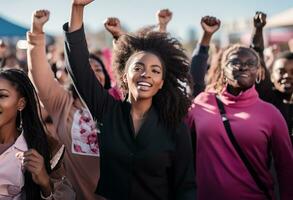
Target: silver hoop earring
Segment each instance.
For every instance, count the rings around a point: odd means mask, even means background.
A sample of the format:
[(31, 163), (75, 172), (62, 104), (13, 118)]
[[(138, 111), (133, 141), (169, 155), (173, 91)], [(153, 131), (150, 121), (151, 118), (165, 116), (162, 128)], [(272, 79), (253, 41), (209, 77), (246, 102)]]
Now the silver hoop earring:
[(261, 82), (261, 78), (259, 76), (257, 77), (255, 82), (258, 84)]
[(19, 112), (19, 126), (17, 128), (18, 131), (21, 132), (23, 131), (23, 126), (22, 113), (20, 109)]

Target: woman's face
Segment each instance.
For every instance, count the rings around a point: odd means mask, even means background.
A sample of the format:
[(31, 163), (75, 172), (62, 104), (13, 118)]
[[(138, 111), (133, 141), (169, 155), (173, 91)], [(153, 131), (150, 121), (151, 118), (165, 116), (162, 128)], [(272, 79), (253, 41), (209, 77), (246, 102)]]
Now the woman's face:
[(239, 51), (233, 52), (229, 55), (228, 56), (225, 67), (224, 68), (224, 73), (228, 81), (228, 84), (235, 88), (240, 88), (238, 89), (244, 90), (249, 88), (253, 86), (257, 77), (258, 71), (258, 62), (257, 58), (253, 53), (248, 50), (244, 50), (240, 49)]
[(273, 66), (271, 75), (271, 79), (274, 84), (275, 88), (282, 93), (291, 94), (293, 93), (293, 60), (281, 59), (277, 59), (279, 60), (276, 60)]
[(161, 62), (159, 58), (155, 54), (147, 52), (139, 52), (130, 59), (127, 64), (127, 70), (123, 78), (125, 83), (127, 83), (129, 91), (130, 96), (136, 100), (143, 99), (149, 99), (153, 97), (162, 87), (164, 82), (163, 77), (163, 67)]
[(100, 63), (94, 59), (90, 58), (89, 60), (91, 67), (94, 72), (96, 77), (102, 86), (106, 85), (105, 84), (105, 75), (103, 71), (103, 69)]
[(21, 97), (20, 95), (14, 86), (7, 80), (3, 78), (0, 78), (0, 128), (1, 128), (6, 125), (11, 124), (15, 124), (16, 122), (17, 112), (18, 110), (22, 110), (24, 108), (25, 102), (24, 97)]

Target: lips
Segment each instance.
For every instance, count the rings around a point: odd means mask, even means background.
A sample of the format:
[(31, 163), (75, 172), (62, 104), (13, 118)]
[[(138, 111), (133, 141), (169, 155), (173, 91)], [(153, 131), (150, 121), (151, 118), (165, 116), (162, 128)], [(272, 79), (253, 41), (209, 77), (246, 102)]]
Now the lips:
[(150, 89), (152, 86), (152, 84), (144, 81), (138, 81), (137, 84), (138, 87), (136, 87), (140, 90), (146, 91)]
[(248, 78), (249, 76), (249, 74), (245, 73), (240, 73), (235, 77), (238, 78)]
[(287, 88), (291, 88), (292, 86), (292, 81), (289, 79), (282, 79), (278, 82), (280, 82), (280, 84)]

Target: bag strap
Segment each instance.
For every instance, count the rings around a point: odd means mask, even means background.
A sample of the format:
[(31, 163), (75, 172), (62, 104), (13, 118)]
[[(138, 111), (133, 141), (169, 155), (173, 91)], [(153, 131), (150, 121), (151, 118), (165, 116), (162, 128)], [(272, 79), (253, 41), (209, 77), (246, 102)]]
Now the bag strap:
[(272, 199), (271, 195), (270, 195), (266, 185), (259, 177), (256, 171), (253, 166), (248, 159), (238, 143), (233, 133), (228, 119), (226, 115), (226, 111), (225, 110), (224, 105), (220, 99), (221, 98), (217, 95), (216, 94), (216, 99), (217, 103), (225, 129), (228, 136), (235, 149), (243, 162), (248, 170), (250, 174), (256, 183), (260, 190), (262, 190), (265, 194), (268, 200), (270, 200)]

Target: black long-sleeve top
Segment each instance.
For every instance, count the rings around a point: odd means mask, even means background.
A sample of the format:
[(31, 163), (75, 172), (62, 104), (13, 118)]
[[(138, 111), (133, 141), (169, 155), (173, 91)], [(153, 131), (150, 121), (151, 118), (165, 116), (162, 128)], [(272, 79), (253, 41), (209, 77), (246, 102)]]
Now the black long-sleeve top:
[(191, 63), (190, 72), (192, 76), (194, 86), (193, 89), (193, 97), (195, 97), (200, 93), (204, 91), (205, 87), (205, 76), (208, 69), (208, 64), (207, 62), (208, 58), (208, 54), (209, 46), (205, 46), (200, 44), (194, 50), (192, 56)]
[(80, 95), (87, 105), (94, 119), (98, 121), (100, 125), (100, 179), (95, 192), (111, 200), (165, 200), (169, 199), (188, 200), (195, 200), (195, 180), (191, 142), (189, 136), (188, 130), (183, 122), (175, 129), (167, 129), (159, 120), (157, 111), (153, 106), (150, 110), (136, 137), (134, 135), (134, 131), (132, 119), (130, 114), (131, 104), (126, 101), (118, 101), (111, 97), (108, 93), (97, 80), (89, 64), (89, 54), (85, 38), (83, 27), (75, 32), (68, 33), (68, 23), (63, 26), (65, 33), (65, 52), (68, 70)]

